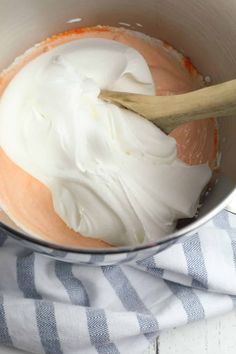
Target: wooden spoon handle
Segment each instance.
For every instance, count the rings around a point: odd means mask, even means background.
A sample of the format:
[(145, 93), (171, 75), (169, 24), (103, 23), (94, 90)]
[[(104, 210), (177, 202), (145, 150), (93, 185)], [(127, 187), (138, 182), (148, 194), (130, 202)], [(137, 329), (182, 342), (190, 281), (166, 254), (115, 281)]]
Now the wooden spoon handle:
[(176, 127), (186, 122), (211, 117), (223, 117), (236, 115), (236, 80), (232, 80), (224, 83), (200, 89), (199, 90), (183, 94), (171, 96), (148, 96), (144, 95), (103, 90), (101, 91), (100, 96), (103, 99), (123, 106), (141, 115), (150, 120), (153, 120), (164, 132), (168, 133)]

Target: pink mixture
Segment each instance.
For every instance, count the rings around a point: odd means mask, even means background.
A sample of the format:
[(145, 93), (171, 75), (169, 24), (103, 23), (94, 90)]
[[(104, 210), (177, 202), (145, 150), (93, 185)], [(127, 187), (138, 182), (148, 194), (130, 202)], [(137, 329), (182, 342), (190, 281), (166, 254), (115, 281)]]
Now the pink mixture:
[[(89, 37), (96, 37), (116, 40), (138, 50), (143, 56), (149, 65), (155, 84), (157, 95), (179, 94), (197, 89), (204, 85), (201, 77), (188, 59), (180, 55), (172, 55), (173, 49), (167, 44), (163, 42), (162, 46), (158, 45), (152, 40), (124, 29), (105, 27), (91, 27), (69, 31), (49, 38), (36, 47), (26, 53), (17, 64), (14, 64), (0, 76), (0, 94), (2, 93), (13, 76), (28, 62), (42, 53), (60, 44), (77, 39)], [(9, 216), (26, 230), (45, 239), (58, 244), (64, 244), (68, 246), (95, 247), (112, 247), (104, 241), (82, 236), (70, 229), (66, 225), (54, 211), (50, 192), (43, 184), (28, 174), (9, 159), (2, 149), (0, 149), (0, 203)], [(208, 119), (186, 124), (174, 130), (171, 135), (177, 140), (178, 157), (188, 164), (200, 164), (208, 162), (210, 166), (214, 169), (218, 145), (218, 132), (214, 118)]]

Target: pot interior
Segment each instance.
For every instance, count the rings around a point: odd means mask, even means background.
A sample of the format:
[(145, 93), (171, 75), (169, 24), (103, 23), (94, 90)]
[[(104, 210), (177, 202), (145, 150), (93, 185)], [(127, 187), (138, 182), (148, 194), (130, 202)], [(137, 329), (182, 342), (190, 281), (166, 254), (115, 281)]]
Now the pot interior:
[[(2, 0), (0, 4), (0, 70), (6, 67), (19, 55), (36, 43), (55, 33), (82, 26), (89, 26), (101, 24), (106, 25), (127, 27), (167, 41), (186, 55), (190, 57), (193, 63), (204, 76), (210, 76), (213, 83), (236, 78), (236, 46), (234, 45), (236, 36), (236, 2), (232, 0), (225, 2), (221, 0), (184, 0), (180, 2), (175, 0), (108, 0), (46, 0), (42, 1), (34, 0), (17, 0)], [(205, 220), (207, 215), (213, 215), (215, 211), (224, 206), (225, 199), (235, 189), (236, 177), (236, 163), (234, 163), (234, 154), (236, 150), (236, 119), (233, 117), (226, 120), (219, 121), (221, 161), (220, 170), (217, 176), (217, 183), (205, 201), (197, 221), (192, 222), (192, 227), (201, 220)], [(0, 220), (4, 223), (18, 229), (1, 211)]]

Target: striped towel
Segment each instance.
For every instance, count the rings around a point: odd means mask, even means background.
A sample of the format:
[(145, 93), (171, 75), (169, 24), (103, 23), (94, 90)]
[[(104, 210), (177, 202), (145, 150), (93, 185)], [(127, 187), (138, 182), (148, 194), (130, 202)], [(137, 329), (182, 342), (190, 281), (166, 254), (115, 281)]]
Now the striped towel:
[(123, 353), (127, 354), (142, 353), (161, 331), (197, 320), (211, 317), (232, 310), (236, 301), (236, 217), (223, 211), (199, 230), (195, 235), (182, 238), (175, 244), (153, 257), (127, 265), (117, 266), (91, 267), (81, 266), (54, 260), (26, 249), (10, 238), (0, 234), (0, 342), (34, 353), (61, 354), (93, 353), (112, 354)]

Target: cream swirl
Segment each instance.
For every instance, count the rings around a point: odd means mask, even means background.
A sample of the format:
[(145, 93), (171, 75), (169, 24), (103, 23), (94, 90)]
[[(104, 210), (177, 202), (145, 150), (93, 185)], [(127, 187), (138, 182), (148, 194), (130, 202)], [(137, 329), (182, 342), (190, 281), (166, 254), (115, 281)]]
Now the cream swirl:
[(0, 106), (0, 132), (1, 146), (12, 160), (30, 174), (46, 185), (51, 191), (55, 210), (68, 226), (86, 236), (102, 239), (113, 245), (130, 245), (155, 240), (173, 230), (177, 219), (194, 215), (200, 194), (211, 175), (208, 165), (188, 166), (176, 158), (176, 144), (174, 139), (165, 135), (151, 123), (134, 113), (102, 101), (98, 97), (101, 88), (112, 89), (154, 95), (155, 90), (150, 71), (143, 57), (136, 50), (112, 40), (91, 38), (72, 41), (57, 47), (31, 61), (14, 77), (2, 96)]

